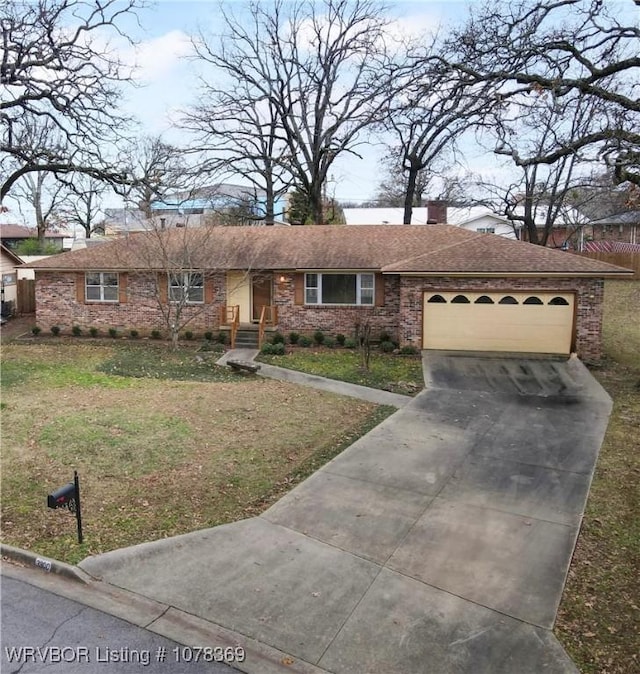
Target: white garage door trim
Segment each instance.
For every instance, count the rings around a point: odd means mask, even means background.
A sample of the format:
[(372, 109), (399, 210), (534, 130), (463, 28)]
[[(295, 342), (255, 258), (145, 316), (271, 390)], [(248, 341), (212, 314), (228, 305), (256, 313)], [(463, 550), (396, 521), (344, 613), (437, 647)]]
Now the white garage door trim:
[(565, 292), (507, 291), (496, 292), (476, 291), (429, 291), (424, 293), (423, 306), (423, 349), (560, 354), (570, 354), (573, 331), (575, 299), (574, 294)]

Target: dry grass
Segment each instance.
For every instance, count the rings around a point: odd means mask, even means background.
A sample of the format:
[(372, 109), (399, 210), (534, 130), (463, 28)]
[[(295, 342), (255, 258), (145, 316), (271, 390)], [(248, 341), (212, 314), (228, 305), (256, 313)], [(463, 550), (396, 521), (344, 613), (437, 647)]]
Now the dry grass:
[(594, 370), (595, 375), (614, 400), (614, 406), (594, 477), (579, 539), (576, 548), (556, 625), (556, 633), (584, 674), (630, 674), (640, 671), (640, 516), (640, 491), (638, 487), (640, 475), (640, 281), (606, 281), (604, 334), (606, 358), (602, 367)]
[[(98, 371), (104, 364), (114, 360), (114, 348), (77, 345), (12, 345), (3, 348), (2, 444), (3, 448), (2, 501), (3, 541), (73, 563), (87, 555), (252, 516), (383, 417), (391, 410), (280, 382), (236, 376), (232, 380), (207, 383), (114, 376)], [(71, 479), (76, 468), (80, 477), (86, 543), (79, 547), (75, 541), (75, 523), (69, 512), (46, 509), (46, 494)], [(218, 376), (230, 378), (225, 369)]]

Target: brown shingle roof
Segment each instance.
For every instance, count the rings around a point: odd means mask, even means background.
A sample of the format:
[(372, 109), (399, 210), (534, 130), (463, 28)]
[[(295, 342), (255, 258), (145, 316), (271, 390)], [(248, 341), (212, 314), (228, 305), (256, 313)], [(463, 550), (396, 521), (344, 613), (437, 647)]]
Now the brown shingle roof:
[[(216, 270), (247, 269), (319, 269), (380, 270), (390, 273), (470, 273), (509, 274), (530, 273), (607, 275), (625, 273), (624, 269), (610, 264), (493, 235), (479, 234), (448, 225), (407, 226), (311, 226), (280, 228), (222, 227), (165, 230), (160, 233), (139, 233), (98, 246), (53, 256), (28, 265), (32, 268), (46, 270), (118, 270), (184, 268)], [(175, 260), (173, 265), (166, 264), (168, 259)]]

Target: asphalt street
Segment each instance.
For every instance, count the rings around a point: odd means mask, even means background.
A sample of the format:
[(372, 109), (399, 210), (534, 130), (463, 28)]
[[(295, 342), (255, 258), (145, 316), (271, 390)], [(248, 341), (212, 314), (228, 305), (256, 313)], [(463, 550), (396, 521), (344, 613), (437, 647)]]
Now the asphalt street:
[(202, 649), (184, 646), (122, 620), (19, 580), (2, 575), (0, 580), (2, 617), (0, 670), (7, 674), (42, 672), (49, 674), (91, 674), (95, 673), (138, 674), (145, 672), (180, 674), (234, 674), (237, 670), (215, 659), (238, 654), (216, 649), (216, 644), (202, 644)]

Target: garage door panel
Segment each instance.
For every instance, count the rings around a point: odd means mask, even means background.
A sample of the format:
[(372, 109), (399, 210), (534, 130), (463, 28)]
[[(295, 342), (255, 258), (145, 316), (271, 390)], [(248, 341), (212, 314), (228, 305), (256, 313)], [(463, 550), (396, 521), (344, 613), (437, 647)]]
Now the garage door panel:
[[(504, 351), (566, 354), (570, 352), (573, 321), (573, 295), (564, 293), (464, 293), (471, 303), (460, 303), (459, 293), (438, 293), (445, 301), (428, 302), (434, 294), (426, 293), (424, 305), (424, 348), (434, 349)], [(507, 296), (515, 299), (518, 303), (504, 304), (498, 303)], [(566, 305), (548, 304), (552, 300), (559, 297), (566, 301)], [(525, 300), (536, 301), (529, 298), (535, 298), (543, 302), (524, 304)], [(481, 304), (474, 302), (482, 296)], [(494, 303), (486, 303), (488, 296)], [(451, 303), (457, 297), (458, 303)]]

